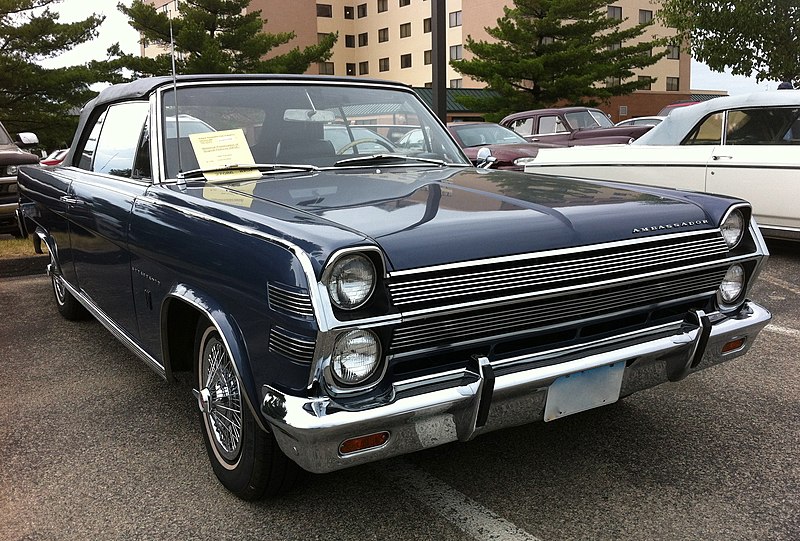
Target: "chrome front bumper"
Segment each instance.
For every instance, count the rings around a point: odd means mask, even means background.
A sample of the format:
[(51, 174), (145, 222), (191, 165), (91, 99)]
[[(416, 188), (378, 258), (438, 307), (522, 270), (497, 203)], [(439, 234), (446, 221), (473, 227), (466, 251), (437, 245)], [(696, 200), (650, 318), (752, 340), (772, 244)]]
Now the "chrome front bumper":
[[(469, 369), (397, 383), (388, 397), (362, 406), (339, 404), (329, 398), (305, 398), (286, 395), (266, 385), (262, 389), (262, 412), (284, 453), (308, 471), (322, 473), (436, 446), (457, 440), (466, 441), (481, 433), (561, 416), (551, 403), (548, 408), (548, 394), (556, 395), (555, 388), (563, 384), (567, 375), (582, 382), (570, 389), (582, 389), (578, 402), (598, 389), (606, 388), (596, 403), (572, 404), (570, 413), (613, 402), (619, 397), (669, 381), (677, 381), (691, 373), (745, 354), (758, 333), (771, 319), (771, 314), (758, 304), (748, 301), (736, 317), (728, 317), (718, 314), (690, 313), (684, 322), (648, 329), (587, 344), (489, 363), (486, 358), (476, 358)], [(379, 447), (346, 455), (339, 453), (340, 444), (347, 439), (385, 431), (389, 433), (389, 440)], [(732, 351), (722, 352), (723, 346), (739, 339)]]

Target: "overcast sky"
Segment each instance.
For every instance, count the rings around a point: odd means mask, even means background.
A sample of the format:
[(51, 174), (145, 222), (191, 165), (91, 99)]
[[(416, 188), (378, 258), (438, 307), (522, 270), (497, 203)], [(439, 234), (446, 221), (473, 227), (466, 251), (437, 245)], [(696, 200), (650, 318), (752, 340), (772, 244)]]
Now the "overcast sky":
[[(119, 0), (64, 0), (58, 4), (54, 4), (53, 9), (61, 13), (61, 23), (84, 19), (92, 13), (104, 14), (107, 18), (100, 27), (98, 38), (75, 48), (54, 59), (43, 62), (46, 67), (53, 67), (81, 64), (93, 60), (101, 60), (105, 58), (107, 48), (117, 41), (126, 53), (139, 53), (138, 34), (128, 24), (127, 19), (116, 7)], [(757, 85), (753, 78), (738, 76), (710, 71), (704, 64), (693, 62), (691, 86), (693, 90), (725, 90), (731, 95), (752, 92), (777, 89), (778, 82), (763, 82)], [(130, 5), (131, 0), (122, 0), (123, 4)]]

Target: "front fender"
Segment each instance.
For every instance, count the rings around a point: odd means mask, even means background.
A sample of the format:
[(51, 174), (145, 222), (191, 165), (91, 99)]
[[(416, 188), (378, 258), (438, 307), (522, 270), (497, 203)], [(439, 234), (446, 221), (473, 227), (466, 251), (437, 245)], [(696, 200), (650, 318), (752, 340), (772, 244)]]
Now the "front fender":
[[(261, 416), (260, 409), (253, 406), (258, 403), (256, 387), (250, 367), (249, 358), (241, 329), (232, 316), (224, 310), (220, 304), (210, 295), (206, 292), (186, 284), (181, 283), (173, 286), (165, 297), (161, 307), (161, 320), (162, 352), (167, 378), (172, 379), (172, 364), (170, 360), (168, 337), (168, 312), (172, 302), (182, 302), (191, 306), (214, 325), (219, 333), (234, 364), (237, 376), (244, 392), (245, 402), (262, 429), (268, 430)], [(197, 361), (193, 358), (192, 363)]]

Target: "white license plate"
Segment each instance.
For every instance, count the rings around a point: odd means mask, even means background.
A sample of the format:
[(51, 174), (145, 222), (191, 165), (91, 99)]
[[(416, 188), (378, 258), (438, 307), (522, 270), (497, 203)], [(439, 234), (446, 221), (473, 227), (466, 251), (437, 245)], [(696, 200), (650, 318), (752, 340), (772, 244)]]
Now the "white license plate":
[(583, 371), (559, 377), (549, 387), (545, 406), (544, 421), (551, 421), (565, 416), (616, 402), (619, 398), (620, 390), (625, 367), (625, 361), (620, 361), (613, 364)]

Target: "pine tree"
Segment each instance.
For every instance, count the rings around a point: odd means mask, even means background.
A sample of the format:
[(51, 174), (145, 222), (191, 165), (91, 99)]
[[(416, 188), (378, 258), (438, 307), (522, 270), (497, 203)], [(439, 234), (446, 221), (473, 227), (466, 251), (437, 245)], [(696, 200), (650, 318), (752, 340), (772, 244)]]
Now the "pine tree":
[(595, 105), (611, 96), (622, 95), (647, 87), (652, 81), (633, 79), (634, 70), (652, 65), (666, 54), (666, 49), (658, 51), (665, 43), (662, 38), (639, 40), (643, 33), (653, 22), (649, 21), (624, 29), (620, 28), (622, 20), (610, 18), (606, 0), (515, 0), (513, 7), (504, 8), (504, 16), (497, 20), (497, 26), (486, 28), (487, 33), (497, 41), (476, 41), (468, 37), (465, 46), (475, 58), (452, 61), (452, 65), (458, 72), (483, 82), (496, 93), (493, 98), (463, 99), (465, 104), (478, 110), (491, 111), (490, 119), (495, 120), (511, 112), (552, 106), (558, 104), (581, 105)]
[[(172, 19), (172, 33), (176, 58), (176, 70), (182, 74), (211, 73), (303, 73), (314, 63), (329, 59), (337, 36), (331, 33), (318, 43), (301, 49), (297, 47), (284, 54), (264, 58), (274, 48), (292, 41), (296, 37), (293, 32), (273, 34), (264, 32), (261, 11), (243, 10), (249, 6), (250, 0), (193, 0), (181, 2), (178, 16)], [(140, 0), (135, 0), (129, 8), (119, 3), (118, 8), (130, 18), (130, 25), (141, 33), (148, 43), (162, 46), (166, 52), (154, 58), (150, 58), (121, 54), (121, 62), (139, 76), (171, 74), (170, 39), (170, 20), (167, 14)]]
[(105, 17), (93, 15), (82, 21), (64, 24), (59, 22), (59, 15), (51, 10), (52, 5), (61, 0), (1, 0), (0, 5), (0, 120), (11, 134), (29, 130), (36, 133), (43, 148), (52, 150), (70, 143), (77, 121), (76, 111), (97, 94), (89, 87), (95, 82), (118, 80), (113, 66), (105, 61), (96, 61), (84, 65), (53, 69), (43, 68), (38, 62), (58, 55), (94, 38)]

